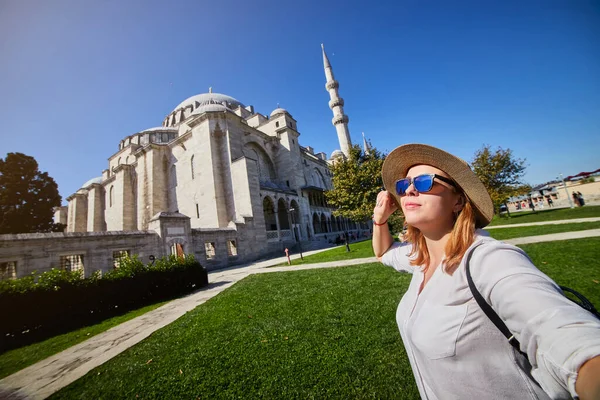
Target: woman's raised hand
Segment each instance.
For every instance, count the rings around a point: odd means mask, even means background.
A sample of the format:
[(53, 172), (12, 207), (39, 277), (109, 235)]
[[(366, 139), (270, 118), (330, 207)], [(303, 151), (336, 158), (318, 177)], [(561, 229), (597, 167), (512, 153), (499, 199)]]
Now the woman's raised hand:
[(373, 219), (376, 224), (382, 224), (386, 222), (391, 215), (398, 209), (398, 205), (392, 195), (387, 191), (384, 190), (379, 193), (377, 197), (377, 201), (375, 207), (373, 211)]

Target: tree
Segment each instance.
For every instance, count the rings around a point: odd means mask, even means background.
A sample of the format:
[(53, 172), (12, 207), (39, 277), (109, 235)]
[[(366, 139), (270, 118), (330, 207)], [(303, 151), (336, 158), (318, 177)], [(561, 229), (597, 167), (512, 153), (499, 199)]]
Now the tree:
[(498, 212), (501, 204), (505, 204), (510, 197), (528, 193), (532, 188), (528, 185), (524, 184), (521, 180), (525, 172), (526, 166), (526, 160), (514, 158), (512, 150), (498, 147), (494, 152), (489, 145), (484, 145), (481, 149), (477, 151), (471, 164), (473, 170), (487, 189), (493, 201), (495, 212)]
[(38, 164), (34, 158), (21, 153), (8, 153), (4, 160), (0, 158), (0, 234), (17, 233), (46, 232), (60, 230), (60, 224), (53, 224), (53, 208), (61, 205), (61, 199), (56, 182), (45, 172), (39, 172)]
[[(331, 167), (333, 188), (326, 193), (327, 203), (335, 208), (334, 215), (344, 217), (354, 221), (362, 222), (370, 219), (372, 215), (378, 193), (382, 190), (383, 186), (381, 171), (385, 156), (372, 146), (366, 155), (358, 145), (353, 145), (350, 150), (349, 158), (338, 158)], [(401, 213), (397, 212), (390, 217), (391, 229), (398, 232), (402, 227)]]

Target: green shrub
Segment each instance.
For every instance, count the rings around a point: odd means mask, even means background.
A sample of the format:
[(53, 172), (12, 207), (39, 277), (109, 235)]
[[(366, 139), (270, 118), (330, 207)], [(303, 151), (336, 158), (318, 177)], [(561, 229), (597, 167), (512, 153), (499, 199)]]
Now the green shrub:
[(13, 306), (0, 308), (0, 351), (15, 347), (96, 322), (157, 301), (170, 299), (190, 292), (208, 284), (207, 271), (192, 256), (180, 257), (173, 256), (161, 258), (150, 265), (144, 265), (137, 256), (124, 258), (118, 267), (101, 276), (100, 271), (95, 271), (90, 277), (83, 279), (81, 271), (67, 271), (54, 268), (39, 275), (33, 274), (14, 280), (0, 282), (0, 303)]

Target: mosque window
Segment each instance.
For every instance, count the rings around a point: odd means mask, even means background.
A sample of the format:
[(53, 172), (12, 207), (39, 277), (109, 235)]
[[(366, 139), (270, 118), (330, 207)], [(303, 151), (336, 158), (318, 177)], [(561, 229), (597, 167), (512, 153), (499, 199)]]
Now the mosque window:
[(169, 140), (168, 134), (164, 133), (162, 135), (162, 141), (163, 143), (167, 143)]
[(215, 243), (213, 242), (205, 242), (205, 247), (206, 259), (209, 260), (216, 258), (216, 254)]
[(60, 269), (67, 271), (84, 271), (84, 254), (73, 254), (71, 255), (64, 255), (60, 257)]
[(237, 248), (236, 241), (234, 240), (228, 240), (227, 243), (228, 256), (237, 256)]
[(190, 160), (191, 176), (192, 181), (195, 177), (195, 175), (194, 168), (195, 168), (194, 163), (194, 155), (192, 155)]
[(114, 198), (114, 188), (112, 185), (109, 190), (109, 207), (112, 207)]
[(15, 261), (10, 261), (6, 262), (1, 262), (0, 265), (0, 281), (16, 279), (17, 275), (16, 271), (17, 267), (17, 262)]
[(279, 123), (277, 120), (275, 124), (277, 128), (278, 126), (279, 128)]
[(197, 218), (199, 218), (199, 206), (197, 202), (195, 205), (196, 206), (196, 210)]
[(120, 267), (123, 260), (129, 257), (130, 253), (129, 250), (119, 250), (117, 251), (113, 251), (113, 266), (115, 269)]

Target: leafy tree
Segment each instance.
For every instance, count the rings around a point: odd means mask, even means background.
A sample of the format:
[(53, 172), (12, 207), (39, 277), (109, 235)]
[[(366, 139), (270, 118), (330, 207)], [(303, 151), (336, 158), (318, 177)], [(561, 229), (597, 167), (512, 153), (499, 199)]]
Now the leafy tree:
[(524, 184), (521, 180), (525, 172), (526, 166), (526, 160), (515, 158), (511, 149), (503, 149), (499, 146), (496, 150), (492, 150), (490, 145), (484, 145), (481, 149), (477, 151), (471, 164), (473, 170), (483, 183), (490, 195), (494, 204), (495, 211), (498, 212), (501, 204), (506, 204), (509, 197), (529, 193), (532, 188), (528, 185)]
[(38, 164), (34, 158), (21, 153), (8, 153), (5, 159), (0, 159), (0, 234), (17, 233), (46, 232), (60, 230), (60, 224), (53, 224), (53, 208), (61, 205), (61, 199), (56, 182), (45, 172), (39, 172)]
[[(336, 208), (334, 215), (344, 217), (354, 221), (366, 221), (371, 218), (376, 201), (377, 195), (383, 188), (381, 170), (385, 156), (372, 146), (366, 155), (359, 145), (353, 145), (350, 150), (349, 158), (338, 158), (335, 163), (331, 166), (333, 189), (326, 192), (327, 203)], [(391, 231), (399, 231), (402, 227), (402, 221), (399, 211), (390, 216)]]

